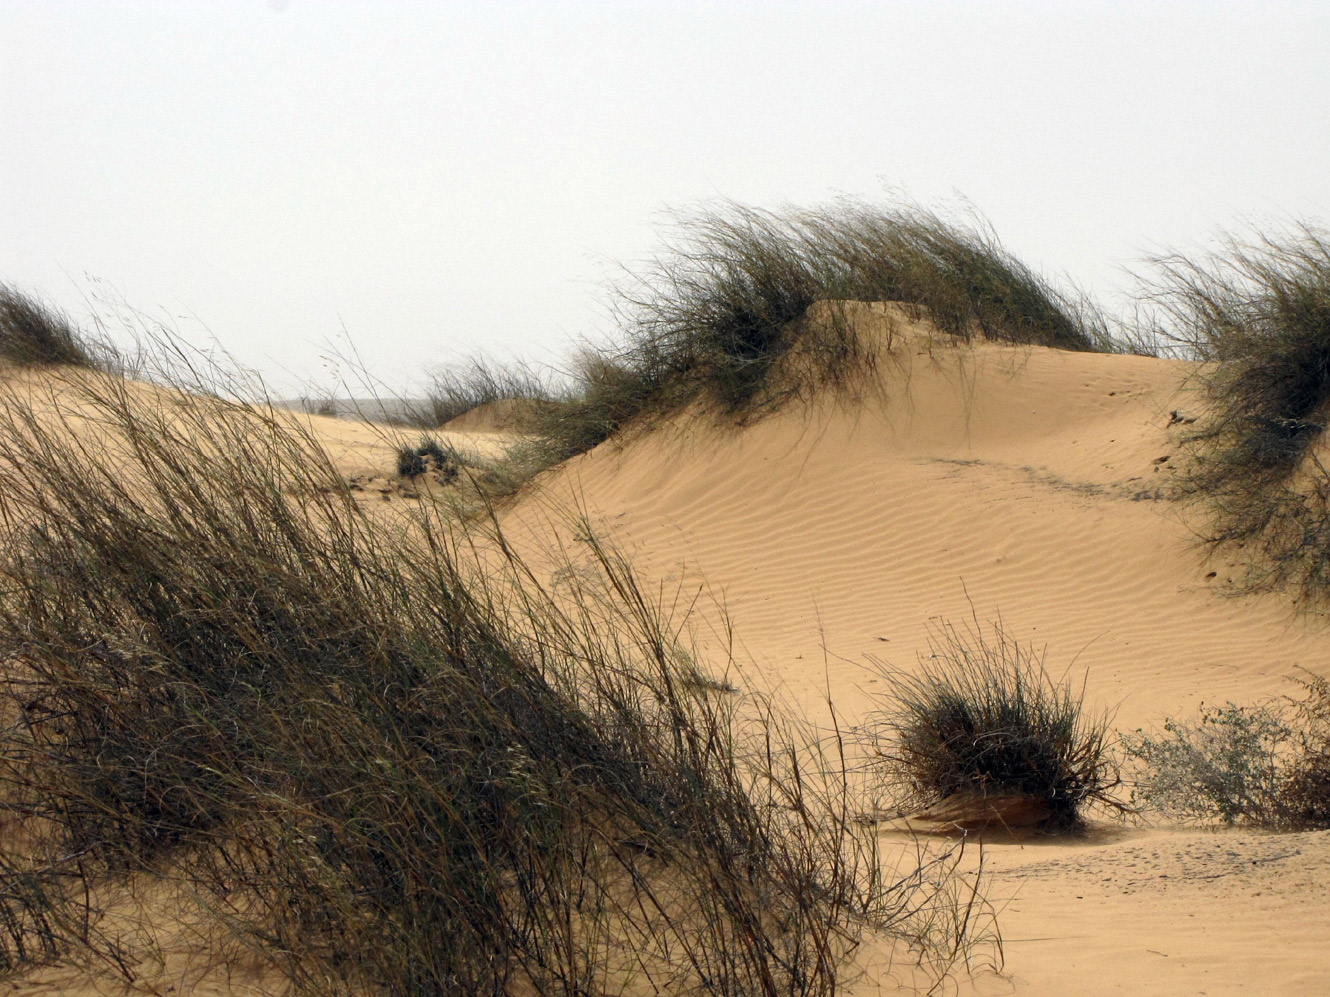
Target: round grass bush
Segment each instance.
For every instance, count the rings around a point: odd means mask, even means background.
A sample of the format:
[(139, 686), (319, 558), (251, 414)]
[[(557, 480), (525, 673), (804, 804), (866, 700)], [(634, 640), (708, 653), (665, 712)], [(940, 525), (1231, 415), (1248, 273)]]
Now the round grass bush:
[(944, 622), (936, 627), (917, 673), (890, 675), (893, 697), (874, 721), (874, 735), (887, 786), (894, 788), (896, 809), (902, 814), (921, 813), (959, 824), (1020, 823), (1056, 830), (1078, 826), (1086, 806), (1096, 802), (1121, 811), (1124, 807), (1113, 792), (1121, 781), (1108, 741), (1109, 714), (1086, 715), (1082, 691), (1049, 675), (1041, 652), (1020, 643), (997, 623), (988, 635), (977, 625), (961, 628)]

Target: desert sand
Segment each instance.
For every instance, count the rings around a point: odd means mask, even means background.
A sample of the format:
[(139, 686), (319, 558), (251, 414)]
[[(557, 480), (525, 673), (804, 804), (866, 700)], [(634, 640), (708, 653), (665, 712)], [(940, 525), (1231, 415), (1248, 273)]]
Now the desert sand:
[[(1248, 702), (1288, 692), (1297, 667), (1330, 676), (1325, 613), (1299, 611), (1287, 593), (1244, 595), (1238, 558), (1209, 558), (1196, 536), (1205, 512), (1172, 499), (1181, 423), (1203, 407), (1187, 362), (980, 343), (957, 347), (891, 305), (856, 306), (858, 326), (892, 342), (874, 377), (852, 396), (792, 406), (739, 429), (688, 413), (620, 442), (612, 441), (558, 469), (506, 514), (512, 530), (525, 518), (543, 522), (550, 506), (577, 502), (663, 590), (725, 610), (752, 680), (778, 687), (811, 716), (825, 716), (828, 694), (851, 729), (870, 716), (882, 681), (878, 666), (908, 669), (926, 649), (930, 620), (1002, 622), (1019, 639), (1047, 649), (1047, 667), (1085, 685), (1087, 705), (1116, 710), (1116, 728), (1130, 730), (1194, 711), (1200, 703)], [(1104, 994), (1329, 994), (1330, 835), (1127, 825), (1102, 818), (1080, 839), (986, 836), (986, 894), (998, 908), (1006, 969), (954, 982), (961, 993), (1035, 995)], [(725, 661), (723, 634), (716, 625), (709, 644), (716, 661)], [(890, 979), (862, 981), (856, 992), (891, 991)]]
[[(534, 551), (581, 509), (597, 530), (624, 549), (654, 590), (695, 610), (696, 637), (706, 665), (739, 687), (771, 690), (820, 723), (830, 700), (847, 731), (869, 724), (885, 687), (884, 669), (909, 670), (926, 651), (930, 624), (1002, 621), (1009, 633), (1046, 650), (1049, 670), (1083, 684), (1089, 707), (1116, 711), (1115, 728), (1128, 731), (1229, 699), (1243, 704), (1287, 692), (1298, 667), (1330, 677), (1325, 612), (1298, 607), (1288, 593), (1246, 594), (1240, 557), (1210, 558), (1196, 539), (1205, 512), (1176, 499), (1179, 433), (1203, 406), (1185, 362), (978, 343), (958, 346), (890, 304), (851, 306), (857, 325), (884, 345), (875, 372), (850, 392), (796, 403), (739, 427), (692, 410), (630, 432), (541, 476), (499, 512), (505, 532)], [(967, 869), (983, 854), (982, 890), (1001, 935), (1002, 967), (993, 968), (994, 942), (976, 944), (973, 974), (959, 964), (942, 990), (972, 995), (1330, 994), (1330, 831), (1280, 834), (1123, 821), (1092, 813), (1089, 831), (1073, 838), (986, 831), (967, 842)], [(347, 477), (387, 482), (393, 475), (393, 439), (374, 427), (312, 416), (307, 418)], [(850, 989), (856, 994), (889, 993), (917, 982), (905, 955), (871, 939), (855, 957), (865, 973)], [(490, 450), (503, 444), (507, 427), (475, 415), (442, 434), (461, 445)], [(884, 820), (876, 828), (886, 848), (905, 847), (919, 829)], [(18, 986), (52, 992), (80, 985), (76, 978), (46, 973)], [(242, 975), (208, 982), (208, 992), (247, 992), (262, 982)], [(386, 509), (412, 501), (391, 489), (382, 493)]]

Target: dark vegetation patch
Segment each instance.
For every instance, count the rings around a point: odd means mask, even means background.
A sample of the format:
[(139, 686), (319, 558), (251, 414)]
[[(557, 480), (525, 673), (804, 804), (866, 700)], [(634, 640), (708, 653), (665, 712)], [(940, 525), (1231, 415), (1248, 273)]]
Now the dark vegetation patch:
[(423, 435), (415, 446), (404, 445), (398, 450), (397, 469), (398, 476), (413, 479), (429, 473), (444, 483), (455, 480), (466, 461), (453, 445), (443, 443), (433, 436)]
[(92, 349), (75, 329), (66, 316), (6, 284), (0, 284), (0, 358), (22, 366), (63, 364), (84, 367), (96, 367)]
[(938, 625), (915, 674), (890, 674), (892, 696), (872, 722), (875, 747), (892, 811), (902, 815), (923, 815), (961, 825), (1026, 824), (1059, 831), (1077, 827), (1087, 806), (1096, 804), (1121, 812), (1124, 808), (1114, 792), (1120, 781), (1109, 740), (1109, 715), (1086, 716), (1081, 692), (1049, 675), (1042, 653), (1020, 643), (998, 624), (986, 635), (977, 624), (962, 629), (949, 624)]
[[(124, 934), (105, 911), (138, 886), (163, 883), (197, 904), (200, 918), (272, 965), (300, 992), (410, 994), (609, 994), (630, 978), (665, 993), (829, 995), (863, 929), (913, 933), (948, 926), (947, 947), (923, 950), (947, 959), (959, 952), (969, 915), (924, 890), (944, 866), (924, 864), (885, 879), (875, 838), (859, 826), (840, 747), (758, 700), (714, 694), (677, 647), (680, 622), (639, 587), (628, 565), (584, 528), (576, 585), (551, 596), (493, 529), (459, 533), (420, 509), (418, 518), (376, 518), (359, 507), (311, 431), (275, 413), (192, 394), (157, 400), (110, 375), (51, 382), (62, 402), (34, 412), (34, 396), (9, 392), (0, 408), (0, 813), (7, 845), (0, 857), (0, 968), (68, 956), (131, 977), (155, 942), (151, 923)], [(71, 397), (92, 421), (68, 422)]]
[(1254, 587), (1292, 585), (1311, 598), (1323, 598), (1330, 589), (1330, 477), (1316, 450), (1323, 438), (1330, 404), (1330, 242), (1324, 232), (1305, 225), (1287, 234), (1227, 239), (1221, 251), (1200, 260), (1177, 255), (1158, 259), (1150, 290), (1169, 323), (1168, 335), (1183, 351), (1207, 362), (1200, 375), (1211, 408), (1186, 438), (1191, 459), (1186, 479), (1191, 490), (1210, 505), (1214, 517), (1206, 535), (1212, 545), (1247, 548)]
[(1160, 733), (1139, 731), (1125, 740), (1128, 752), (1141, 766), (1134, 795), (1143, 805), (1175, 819), (1223, 822), (1284, 830), (1330, 827), (1330, 682), (1314, 677), (1303, 681), (1304, 696), (1250, 706), (1233, 705), (1202, 707), (1194, 722), (1167, 718)]

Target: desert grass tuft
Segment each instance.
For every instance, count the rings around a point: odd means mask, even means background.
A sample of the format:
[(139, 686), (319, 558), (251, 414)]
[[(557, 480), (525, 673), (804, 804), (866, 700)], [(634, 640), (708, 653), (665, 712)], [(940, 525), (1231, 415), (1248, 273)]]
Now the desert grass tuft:
[(988, 635), (976, 624), (961, 628), (945, 623), (937, 625), (916, 673), (889, 675), (892, 692), (874, 721), (876, 749), (887, 786), (895, 788), (894, 810), (905, 815), (934, 812), (955, 823), (1021, 823), (1058, 831), (1077, 827), (1087, 806), (1097, 804), (1119, 812), (1124, 808), (1113, 793), (1120, 781), (1109, 743), (1109, 715), (1087, 716), (1080, 691), (1048, 674), (1043, 654), (1017, 640), (997, 623)]
[[(1079, 350), (1122, 350), (1110, 335), (1108, 323), (1084, 297), (1064, 293), (1009, 254), (984, 223), (960, 224), (906, 202), (881, 207), (847, 201), (809, 210), (768, 211), (731, 203), (680, 215), (654, 261), (626, 276), (614, 289), (614, 310), (622, 331), (615, 347), (585, 352), (575, 362), (570, 392), (539, 412), (509, 468), (514, 482), (604, 442), (634, 421), (653, 418), (699, 400), (740, 423), (825, 389), (850, 389), (874, 369), (878, 347), (863, 340), (839, 307), (845, 301), (902, 301), (950, 335)], [(814, 319), (808, 311), (815, 302), (828, 302), (825, 313)]]
[(1061, 292), (1008, 253), (985, 224), (964, 225), (906, 202), (882, 207), (846, 201), (813, 210), (772, 212), (734, 204), (679, 217), (676, 236), (653, 265), (620, 287), (620, 304), (639, 365), (663, 383), (698, 382), (729, 410), (740, 410), (762, 399), (780, 358), (811, 332), (840, 337), (816, 375), (834, 382), (863, 358), (841, 328), (810, 330), (798, 324), (815, 300), (900, 301), (915, 307), (949, 334), (1080, 350), (1106, 350), (1112, 346), (1106, 324), (1085, 301)]
[(1214, 517), (1206, 538), (1217, 546), (1246, 546), (1251, 553), (1253, 586), (1293, 585), (1314, 599), (1330, 594), (1330, 475), (1315, 451), (1324, 434), (1330, 403), (1330, 238), (1322, 231), (1305, 224), (1286, 234), (1227, 237), (1220, 251), (1200, 260), (1177, 255), (1157, 258), (1149, 292), (1166, 317), (1168, 337), (1185, 352), (1207, 362), (1199, 377), (1210, 402), (1208, 412), (1188, 441), (1193, 455), (1187, 480), (1192, 490), (1210, 504)]
[(552, 591), (516, 554), (496, 526), (445, 524), (426, 506), (413, 516), (360, 506), (309, 428), (276, 412), (208, 397), (221, 380), (204, 370), (184, 394), (147, 391), (107, 375), (52, 380), (51, 399), (11, 392), (0, 413), (0, 811), (8, 845), (0, 865), (0, 956), (8, 965), (65, 955), (133, 971), (122, 937), (101, 931), (114, 896), (136, 880), (168, 883), (305, 993), (611, 994), (632, 978), (658, 991), (721, 994), (831, 994), (862, 930), (906, 931), (932, 866), (885, 879), (875, 837), (857, 825), (841, 747), (756, 699), (712, 695), (693, 681), (678, 619), (639, 586), (628, 563), (584, 526), (572, 582)]
[(436, 429), (456, 418), (481, 406), (501, 401), (514, 401), (528, 403), (535, 409), (553, 400), (554, 392), (536, 372), (524, 365), (515, 363), (504, 364), (478, 353), (457, 364), (441, 367), (431, 375), (423, 401), (408, 405), (402, 421), (422, 429)]
[(32, 297), (6, 284), (0, 284), (0, 357), (11, 363), (25, 366), (61, 364), (84, 367), (96, 367), (93, 351), (71, 324), (68, 318)]

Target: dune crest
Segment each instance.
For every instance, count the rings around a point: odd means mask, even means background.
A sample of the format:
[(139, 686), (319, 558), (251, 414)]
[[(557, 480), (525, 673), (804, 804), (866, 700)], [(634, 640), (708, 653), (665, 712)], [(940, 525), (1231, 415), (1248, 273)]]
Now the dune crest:
[[(829, 696), (851, 728), (870, 715), (886, 669), (911, 669), (932, 620), (997, 619), (1021, 640), (1047, 647), (1049, 667), (1085, 685), (1087, 703), (1117, 710), (1116, 727), (1125, 731), (1193, 711), (1199, 703), (1249, 702), (1290, 692), (1289, 678), (1300, 667), (1329, 676), (1324, 611), (1297, 612), (1288, 594), (1242, 594), (1242, 564), (1205, 555), (1192, 526), (1202, 511), (1176, 501), (1180, 433), (1203, 406), (1186, 362), (953, 340), (891, 303), (843, 305), (846, 315), (880, 346), (876, 375), (851, 395), (824, 395), (736, 427), (690, 409), (645, 432), (611, 441), (565, 464), (507, 515), (511, 523), (533, 525), (550, 503), (575, 502), (631, 550), (639, 567), (669, 590), (703, 590), (730, 615), (739, 643), (762, 676), (817, 715)], [(1002, 917), (1010, 980), (973, 981), (978, 992), (1015, 994), (1238, 992), (1321, 993), (1330, 988), (1330, 974), (1319, 955), (1330, 935), (1303, 885), (1330, 883), (1330, 834), (1288, 835), (1278, 858), (1237, 875), (1207, 870), (1240, 844), (1231, 834), (1162, 829), (1106, 831), (1107, 839), (988, 845), (986, 859), (999, 895), (1010, 898)]]

